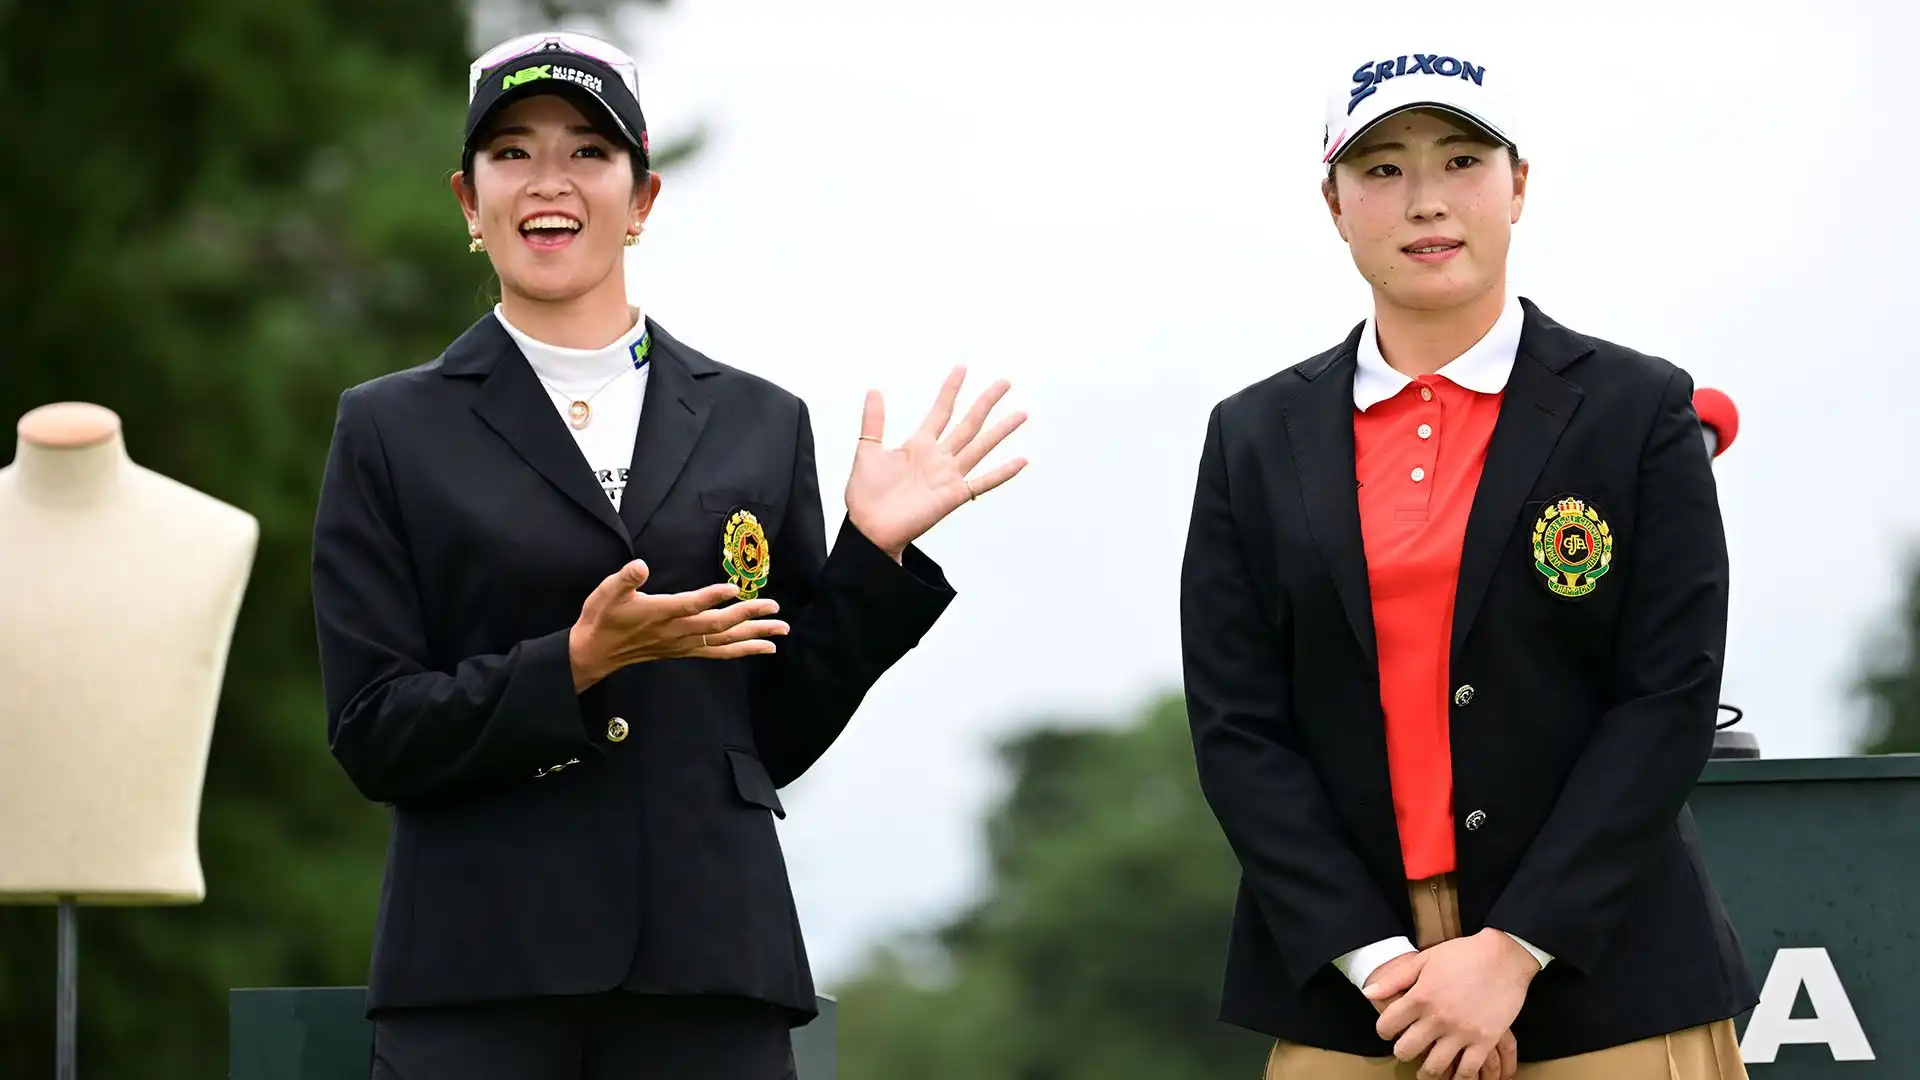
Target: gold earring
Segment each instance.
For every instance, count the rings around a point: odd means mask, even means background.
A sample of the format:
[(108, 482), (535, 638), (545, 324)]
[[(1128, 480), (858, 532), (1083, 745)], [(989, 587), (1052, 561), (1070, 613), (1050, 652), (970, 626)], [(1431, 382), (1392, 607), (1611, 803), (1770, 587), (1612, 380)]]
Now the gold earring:
[(624, 242), (624, 246), (631, 247), (636, 245), (639, 241), (639, 236), (645, 227), (640, 223), (636, 221), (633, 231), (626, 235)]
[(469, 246), (469, 251), (473, 253), (485, 252), (485, 242), (476, 233), (471, 240)]

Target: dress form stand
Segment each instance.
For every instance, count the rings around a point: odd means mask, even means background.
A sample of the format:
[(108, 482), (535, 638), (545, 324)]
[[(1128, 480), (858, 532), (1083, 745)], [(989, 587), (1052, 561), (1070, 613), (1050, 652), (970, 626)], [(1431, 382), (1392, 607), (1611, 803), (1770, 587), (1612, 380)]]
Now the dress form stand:
[(59, 905), (56, 1055), (58, 1080), (73, 1080), (77, 1060), (77, 907), (198, 903), (206, 894), (198, 850), (199, 810), (213, 723), (231, 638), (260, 534), (254, 517), (132, 462), (116, 414), (95, 404), (59, 403), (32, 410), (18, 421), (16, 454), (0, 478), (0, 904)]

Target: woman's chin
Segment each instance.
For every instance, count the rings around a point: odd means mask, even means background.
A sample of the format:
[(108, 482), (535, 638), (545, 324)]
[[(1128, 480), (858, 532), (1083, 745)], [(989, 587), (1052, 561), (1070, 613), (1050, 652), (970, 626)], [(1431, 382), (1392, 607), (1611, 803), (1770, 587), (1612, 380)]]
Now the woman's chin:
[(521, 267), (517, 273), (501, 275), (503, 288), (526, 299), (547, 303), (561, 303), (577, 299), (587, 294), (607, 274), (593, 275), (586, 272), (583, 267), (575, 266)]
[(1461, 306), (1471, 301), (1484, 291), (1484, 283), (1468, 280), (1466, 275), (1435, 274), (1416, 280), (1396, 282), (1394, 286), (1384, 290), (1395, 304), (1405, 309), (1427, 311), (1442, 311)]

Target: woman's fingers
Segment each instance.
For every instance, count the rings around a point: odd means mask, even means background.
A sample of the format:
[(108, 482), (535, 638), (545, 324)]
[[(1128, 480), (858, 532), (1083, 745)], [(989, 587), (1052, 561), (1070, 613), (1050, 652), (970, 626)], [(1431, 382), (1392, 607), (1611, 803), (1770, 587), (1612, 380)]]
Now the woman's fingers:
[(696, 645), (704, 641), (704, 646), (709, 649), (733, 644), (787, 635), (790, 630), (789, 624), (779, 620), (750, 620), (726, 629), (695, 636)]
[(938, 393), (935, 404), (921, 424), (918, 433), (931, 441), (937, 441), (950, 421), (957, 396), (965, 378), (966, 370), (963, 365), (954, 368)]
[(625, 657), (624, 664), (649, 659), (692, 656), (721, 659), (774, 652), (770, 639), (789, 633), (789, 624), (771, 617), (780, 610), (777, 602), (767, 597), (739, 602), (737, 586), (724, 583), (693, 590), (668, 594), (639, 594), (640, 608), (628, 607), (626, 616), (603, 629), (617, 644), (614, 655)]
[(964, 416), (958, 426), (954, 428), (942, 442), (942, 446), (951, 454), (959, 455), (981, 430), (993, 408), (1010, 389), (1010, 384), (1003, 380), (997, 382), (978, 398), (973, 406)]
[[(690, 617), (719, 608), (738, 597), (738, 587), (729, 583), (720, 583), (699, 589), (657, 597), (672, 617)], [(769, 600), (747, 602), (749, 603), (773, 603)], [(750, 611), (741, 618), (753, 617)]]
[(955, 462), (963, 472), (970, 472), (1008, 436), (1020, 427), (1027, 418), (1026, 412), (1017, 412), (999, 421), (986, 435), (971, 439), (954, 453)]
[(751, 620), (770, 618), (780, 610), (777, 602), (767, 599), (756, 599), (702, 612), (685, 618), (668, 628), (673, 635), (692, 634), (719, 635)]
[(691, 655), (704, 659), (725, 660), (772, 654), (776, 651), (775, 642), (765, 639), (756, 639), (725, 645), (699, 647), (696, 642), (696, 651)]
[(968, 477), (968, 483), (975, 496), (983, 495), (1005, 483), (1027, 466), (1027, 459), (1018, 458), (1001, 465), (977, 477)]

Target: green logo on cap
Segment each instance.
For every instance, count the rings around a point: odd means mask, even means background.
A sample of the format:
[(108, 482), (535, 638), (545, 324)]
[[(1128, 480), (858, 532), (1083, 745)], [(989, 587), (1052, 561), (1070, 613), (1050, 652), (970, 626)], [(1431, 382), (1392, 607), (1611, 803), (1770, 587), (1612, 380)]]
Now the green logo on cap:
[(538, 79), (551, 77), (551, 65), (544, 65), (536, 67), (530, 67), (505, 76), (503, 80), (503, 90), (509, 90), (521, 84)]

